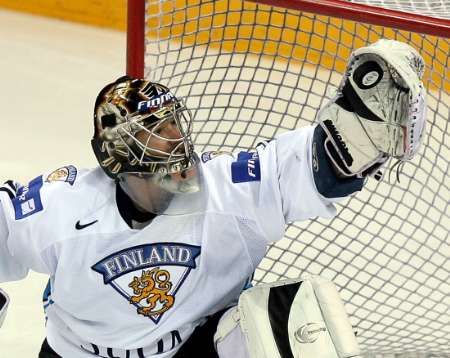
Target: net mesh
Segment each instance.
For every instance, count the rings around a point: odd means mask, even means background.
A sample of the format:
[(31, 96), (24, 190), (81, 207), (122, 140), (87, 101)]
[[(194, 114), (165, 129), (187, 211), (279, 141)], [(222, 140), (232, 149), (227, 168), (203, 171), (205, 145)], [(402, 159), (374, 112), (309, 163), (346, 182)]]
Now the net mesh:
[[(317, 219), (289, 225), (284, 239), (271, 246), (255, 275), (255, 282), (267, 282), (308, 273), (319, 274), (334, 281), (339, 288), (366, 357), (450, 357), (450, 266), (449, 213), (450, 191), (449, 169), (450, 147), (449, 109), (450, 101), (450, 45), (447, 39), (340, 19), (338, 8), (336, 18), (235, 0), (231, 1), (186, 0), (166, 1), (149, 0), (146, 5), (146, 42), (145, 77), (169, 86), (180, 97), (184, 97), (195, 118), (195, 141), (197, 150), (244, 150), (285, 131), (311, 124), (319, 108), (332, 96), (338, 85), (348, 57), (352, 50), (381, 38), (395, 39), (409, 43), (419, 50), (427, 64), (424, 82), (428, 90), (429, 111), (426, 137), (420, 155), (404, 167), (399, 184), (388, 173), (382, 181), (369, 180), (364, 191), (339, 205), (337, 217), (331, 220)], [(441, 1), (388, 1), (364, 0), (373, 4), (423, 12), (423, 3), (432, 15), (439, 6), (448, 14), (448, 6)]]
[(433, 17), (446, 19), (450, 19), (450, 2), (443, 0), (350, 0), (351, 2), (370, 5), (389, 9), (429, 16)]

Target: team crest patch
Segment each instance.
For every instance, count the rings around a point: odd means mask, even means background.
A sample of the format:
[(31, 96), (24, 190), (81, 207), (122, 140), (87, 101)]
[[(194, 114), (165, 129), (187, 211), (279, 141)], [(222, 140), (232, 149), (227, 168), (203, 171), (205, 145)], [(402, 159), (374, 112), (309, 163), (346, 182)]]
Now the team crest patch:
[(68, 182), (71, 186), (74, 183), (77, 175), (77, 170), (75, 166), (69, 165), (70, 166), (65, 166), (57, 169), (48, 175), (45, 181), (48, 182), (61, 181)]
[(165, 312), (169, 310), (176, 305), (176, 294), (192, 270), (196, 268), (195, 259), (200, 255), (201, 247), (192, 245), (175, 243), (157, 243), (137, 246), (123, 250), (108, 256), (91, 267), (96, 272), (102, 275), (104, 283), (110, 285), (132, 305), (136, 308), (137, 313), (147, 317), (157, 324)]

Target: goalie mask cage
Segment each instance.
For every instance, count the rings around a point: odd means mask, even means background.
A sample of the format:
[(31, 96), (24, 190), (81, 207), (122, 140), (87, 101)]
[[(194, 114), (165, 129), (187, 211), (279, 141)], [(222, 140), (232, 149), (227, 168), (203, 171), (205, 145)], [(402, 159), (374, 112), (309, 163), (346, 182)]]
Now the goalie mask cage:
[(424, 80), (428, 93), (428, 120), (424, 145), (413, 161), (405, 165), (398, 184), (389, 171), (380, 182), (370, 179), (362, 192), (339, 205), (337, 217), (331, 220), (317, 219), (289, 225), (284, 239), (272, 245), (254, 277), (255, 282), (267, 282), (308, 273), (319, 274), (334, 281), (339, 288), (365, 357), (450, 357), (450, 265), (449, 218), (450, 184), (449, 172), (450, 148), (449, 108), (450, 104), (450, 4), (444, 0), (360, 0), (356, 3), (340, 0), (269, 0), (250, 2), (235, 0), (147, 0), (130, 0), (128, 16), (128, 74), (163, 83), (186, 101), (194, 116), (194, 138), (197, 150), (244, 150), (285, 131), (312, 124), (319, 108), (332, 96), (339, 83), (351, 51), (383, 37), (408, 42), (421, 53), (427, 64)]

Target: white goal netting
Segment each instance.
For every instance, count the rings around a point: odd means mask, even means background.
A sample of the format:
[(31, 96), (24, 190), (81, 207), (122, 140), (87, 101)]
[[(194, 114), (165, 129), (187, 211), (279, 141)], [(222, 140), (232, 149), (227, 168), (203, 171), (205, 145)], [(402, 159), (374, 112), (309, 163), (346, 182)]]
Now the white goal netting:
[(446, 19), (450, 19), (450, 2), (447, 0), (350, 0), (351, 2), (364, 4), (374, 6), (411, 13)]
[[(197, 150), (244, 150), (285, 131), (312, 124), (318, 110), (333, 93), (340, 80), (348, 56), (352, 50), (383, 37), (408, 42), (419, 50), (427, 63), (425, 81), (428, 91), (429, 108), (427, 133), (422, 150), (412, 163), (406, 164), (398, 184), (394, 174), (387, 173), (382, 181), (369, 180), (364, 191), (339, 206), (339, 215), (333, 220), (317, 219), (289, 225), (284, 239), (272, 246), (255, 274), (255, 282), (268, 281), (297, 276), (307, 272), (328, 277), (338, 285), (366, 357), (450, 357), (450, 212), (449, 208), (450, 196), (450, 43), (448, 38), (432, 36), (341, 19), (337, 5), (336, 18), (237, 0), (182, 0), (164, 1), (148, 0), (146, 7), (146, 38), (145, 77), (169, 86), (180, 98), (184, 96), (195, 117), (195, 141)], [(358, 0), (365, 3), (446, 18), (450, 12), (448, 3), (441, 0)]]

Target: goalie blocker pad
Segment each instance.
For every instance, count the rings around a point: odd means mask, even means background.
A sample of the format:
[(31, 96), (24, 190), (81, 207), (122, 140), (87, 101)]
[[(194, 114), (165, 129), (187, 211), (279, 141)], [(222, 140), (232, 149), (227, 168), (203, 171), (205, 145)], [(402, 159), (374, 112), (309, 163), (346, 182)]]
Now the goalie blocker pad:
[(0, 289), (0, 327), (1, 327), (5, 318), (8, 305), (9, 305), (9, 298), (7, 294), (4, 291)]
[[(341, 358), (360, 357), (360, 351), (342, 301), (334, 284), (330, 281), (317, 276), (312, 276), (304, 278), (282, 281), (272, 284), (261, 284), (245, 291), (241, 294), (238, 305), (226, 313), (220, 322), (215, 337), (215, 342), (220, 358)], [(245, 353), (240, 347), (245, 346)]]

